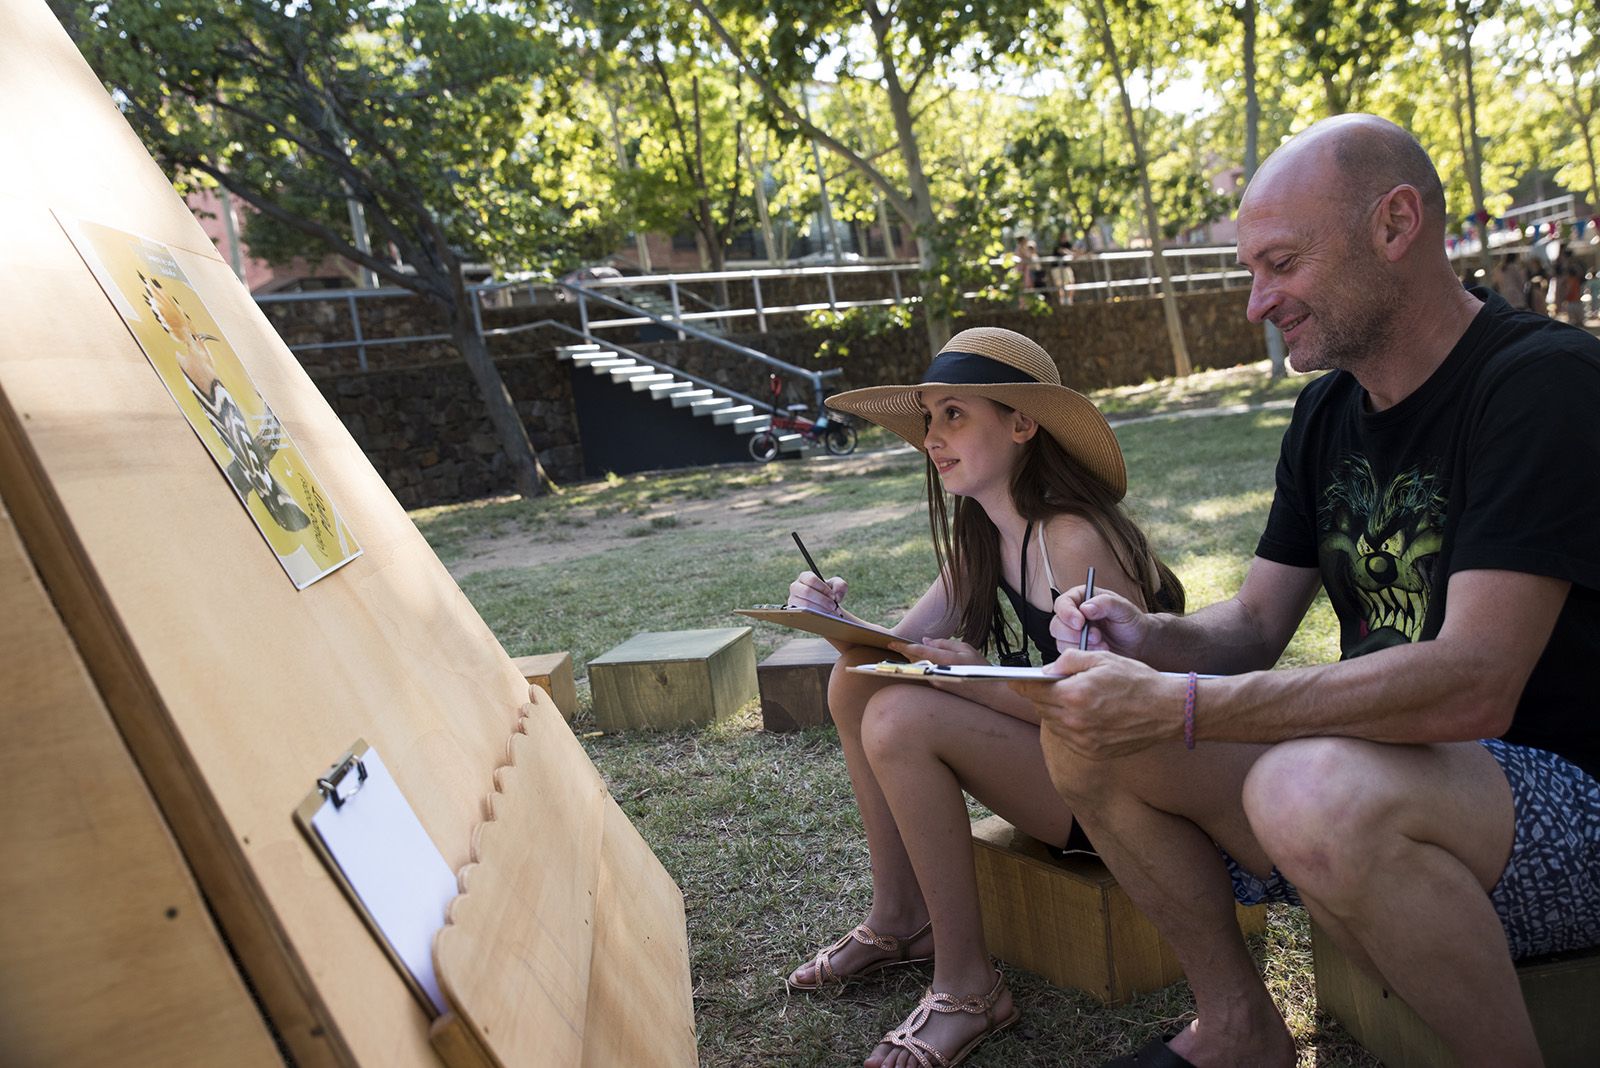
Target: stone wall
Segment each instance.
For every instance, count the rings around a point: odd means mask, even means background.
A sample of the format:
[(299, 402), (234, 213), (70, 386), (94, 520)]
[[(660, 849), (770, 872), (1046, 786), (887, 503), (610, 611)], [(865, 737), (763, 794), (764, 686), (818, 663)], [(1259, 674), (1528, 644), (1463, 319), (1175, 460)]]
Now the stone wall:
[[(365, 372), (351, 347), (301, 353), (301, 362), (402, 504), (413, 507), (512, 492), (513, 484), (474, 382), (453, 343), (440, 341), (369, 347)], [(1035, 339), (1056, 358), (1065, 382), (1081, 390), (1134, 383), (1171, 374), (1171, 356), (1160, 300), (1138, 299), (1024, 311), (1003, 304), (970, 310), (956, 326), (1007, 326)], [(568, 365), (555, 359), (554, 348), (576, 339), (560, 328), (546, 325), (491, 340), (491, 351), (547, 471), (558, 483), (582, 478), (583, 459)], [(791, 316), (786, 324), (773, 320), (771, 332), (731, 334), (731, 339), (798, 366), (844, 371), (826, 384), (828, 392), (891, 381), (916, 381), (929, 359), (922, 323), (869, 335), (860, 323), (829, 329), (806, 327)], [(1227, 366), (1265, 358), (1262, 332), (1244, 321), (1245, 291), (1233, 290), (1180, 295), (1180, 307), (1195, 368)], [(697, 340), (644, 342), (618, 337), (656, 359), (756, 398), (767, 397), (767, 371)], [(352, 338), (348, 305), (336, 301), (272, 303), (263, 308), (290, 346)], [(418, 299), (398, 298), (358, 302), (364, 338), (447, 333), (444, 319)], [(486, 329), (553, 321), (577, 327), (577, 308), (569, 303), (485, 309)], [(788, 402), (811, 402), (803, 383), (791, 383)]]
[[(1143, 298), (1106, 303), (1084, 303), (1035, 311), (997, 305), (971, 310), (957, 320), (954, 327), (995, 326), (1012, 329), (1037, 341), (1056, 359), (1064, 383), (1081, 390), (1133, 384), (1172, 374), (1172, 354), (1160, 299)], [(800, 367), (821, 370), (838, 367), (844, 374), (827, 382), (828, 392), (919, 378), (930, 359), (923, 323), (918, 318), (909, 326), (869, 334), (863, 326), (850, 324), (829, 328), (793, 326), (764, 334), (736, 334), (730, 339)], [(1197, 369), (1231, 366), (1267, 357), (1262, 330), (1245, 320), (1246, 290), (1218, 291), (1179, 294), (1179, 304), (1192, 364)], [(755, 397), (765, 397), (767, 370), (700, 341), (667, 341), (638, 346), (643, 354)], [(790, 392), (797, 400), (809, 401), (800, 383), (791, 383)]]

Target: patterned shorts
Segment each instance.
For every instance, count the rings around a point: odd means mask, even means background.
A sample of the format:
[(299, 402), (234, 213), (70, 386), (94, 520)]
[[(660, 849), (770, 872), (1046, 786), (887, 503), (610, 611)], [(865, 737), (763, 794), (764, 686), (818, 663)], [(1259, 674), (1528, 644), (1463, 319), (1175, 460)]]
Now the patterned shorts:
[[(1515, 960), (1600, 944), (1600, 783), (1563, 758), (1543, 750), (1508, 744), (1499, 740), (1480, 742), (1498, 762), (1512, 789), (1516, 826), (1512, 851), (1506, 867), (1490, 894)], [(1219, 848), (1232, 881), (1236, 900), (1247, 905), (1269, 902), (1301, 905), (1295, 889), (1275, 867), (1264, 880), (1250, 873)]]

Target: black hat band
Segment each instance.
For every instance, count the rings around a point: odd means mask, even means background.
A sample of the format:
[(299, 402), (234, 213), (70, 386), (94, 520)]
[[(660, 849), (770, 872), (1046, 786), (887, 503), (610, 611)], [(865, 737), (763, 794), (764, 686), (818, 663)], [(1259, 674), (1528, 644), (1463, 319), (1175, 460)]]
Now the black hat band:
[(972, 353), (947, 350), (938, 355), (929, 366), (922, 380), (923, 383), (930, 383), (986, 385), (1014, 383), (1045, 384), (1026, 372), (986, 356)]

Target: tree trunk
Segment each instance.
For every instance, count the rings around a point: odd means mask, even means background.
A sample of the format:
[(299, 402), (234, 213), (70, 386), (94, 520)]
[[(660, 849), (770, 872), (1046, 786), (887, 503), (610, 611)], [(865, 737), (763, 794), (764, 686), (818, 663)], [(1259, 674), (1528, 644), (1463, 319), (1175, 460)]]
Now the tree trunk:
[(1258, 167), (1260, 110), (1256, 81), (1256, 44), (1257, 0), (1245, 0), (1241, 17), (1243, 24), (1243, 73), (1245, 96), (1244, 176), (1246, 183), (1253, 177)]
[[(1247, 187), (1259, 167), (1259, 141), (1260, 107), (1257, 85), (1256, 36), (1258, 7), (1257, 0), (1245, 0), (1241, 16), (1243, 24), (1243, 73), (1245, 92), (1245, 130), (1244, 179)], [(1286, 377), (1285, 348), (1281, 332), (1268, 320), (1262, 324), (1273, 379)]]
[(502, 451), (510, 465), (516, 490), (524, 498), (536, 497), (554, 487), (541, 465), (510, 395), (495, 365), (477, 325), (458, 267), (455, 280), (456, 299), (449, 311), (452, 336), (480, 390), (486, 410)]
[(1176, 377), (1183, 378), (1190, 374), (1191, 366), (1169, 267), (1163, 254), (1161, 228), (1151, 189), (1148, 162), (1113, 36), (1105, 0), (1094, 0), (1099, 19), (1098, 31), (1118, 87), (1122, 110), (1140, 178), (1140, 189), (1154, 262), (1161, 281), (1163, 308), (1172, 350)]
[(915, 231), (919, 264), (919, 286), (925, 329), (930, 348), (930, 357), (941, 349), (951, 336), (951, 318), (935, 290), (938, 260), (932, 236), (937, 225), (930, 186), (921, 159), (909, 97), (899, 79), (888, 38), (887, 17), (874, 16), (873, 24), (885, 87), (906, 171), (913, 217), (906, 220)]
[(1480, 260), (1486, 286), (1492, 270), (1488, 228), (1482, 177), (1482, 142), (1478, 135), (1471, 37), (1475, 27), (1463, 0), (1457, 0), (1456, 6), (1461, 21), (1461, 58), (1465, 83), (1467, 114), (1467, 140), (1471, 155), (1467, 160), (1467, 173), (1473, 198), (1474, 212), (1480, 235)]

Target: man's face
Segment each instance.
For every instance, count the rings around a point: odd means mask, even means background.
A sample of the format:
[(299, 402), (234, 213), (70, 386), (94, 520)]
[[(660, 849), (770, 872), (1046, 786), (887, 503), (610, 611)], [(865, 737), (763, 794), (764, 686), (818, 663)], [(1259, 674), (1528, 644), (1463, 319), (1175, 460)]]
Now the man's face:
[(1392, 338), (1397, 284), (1372, 247), (1370, 236), (1371, 211), (1349, 203), (1341, 193), (1316, 180), (1290, 185), (1281, 170), (1276, 178), (1246, 198), (1238, 217), (1240, 263), (1250, 271), (1253, 279), (1247, 314), (1252, 323), (1269, 319), (1283, 332), (1292, 369), (1301, 372), (1330, 368), (1354, 370), (1379, 355)]

